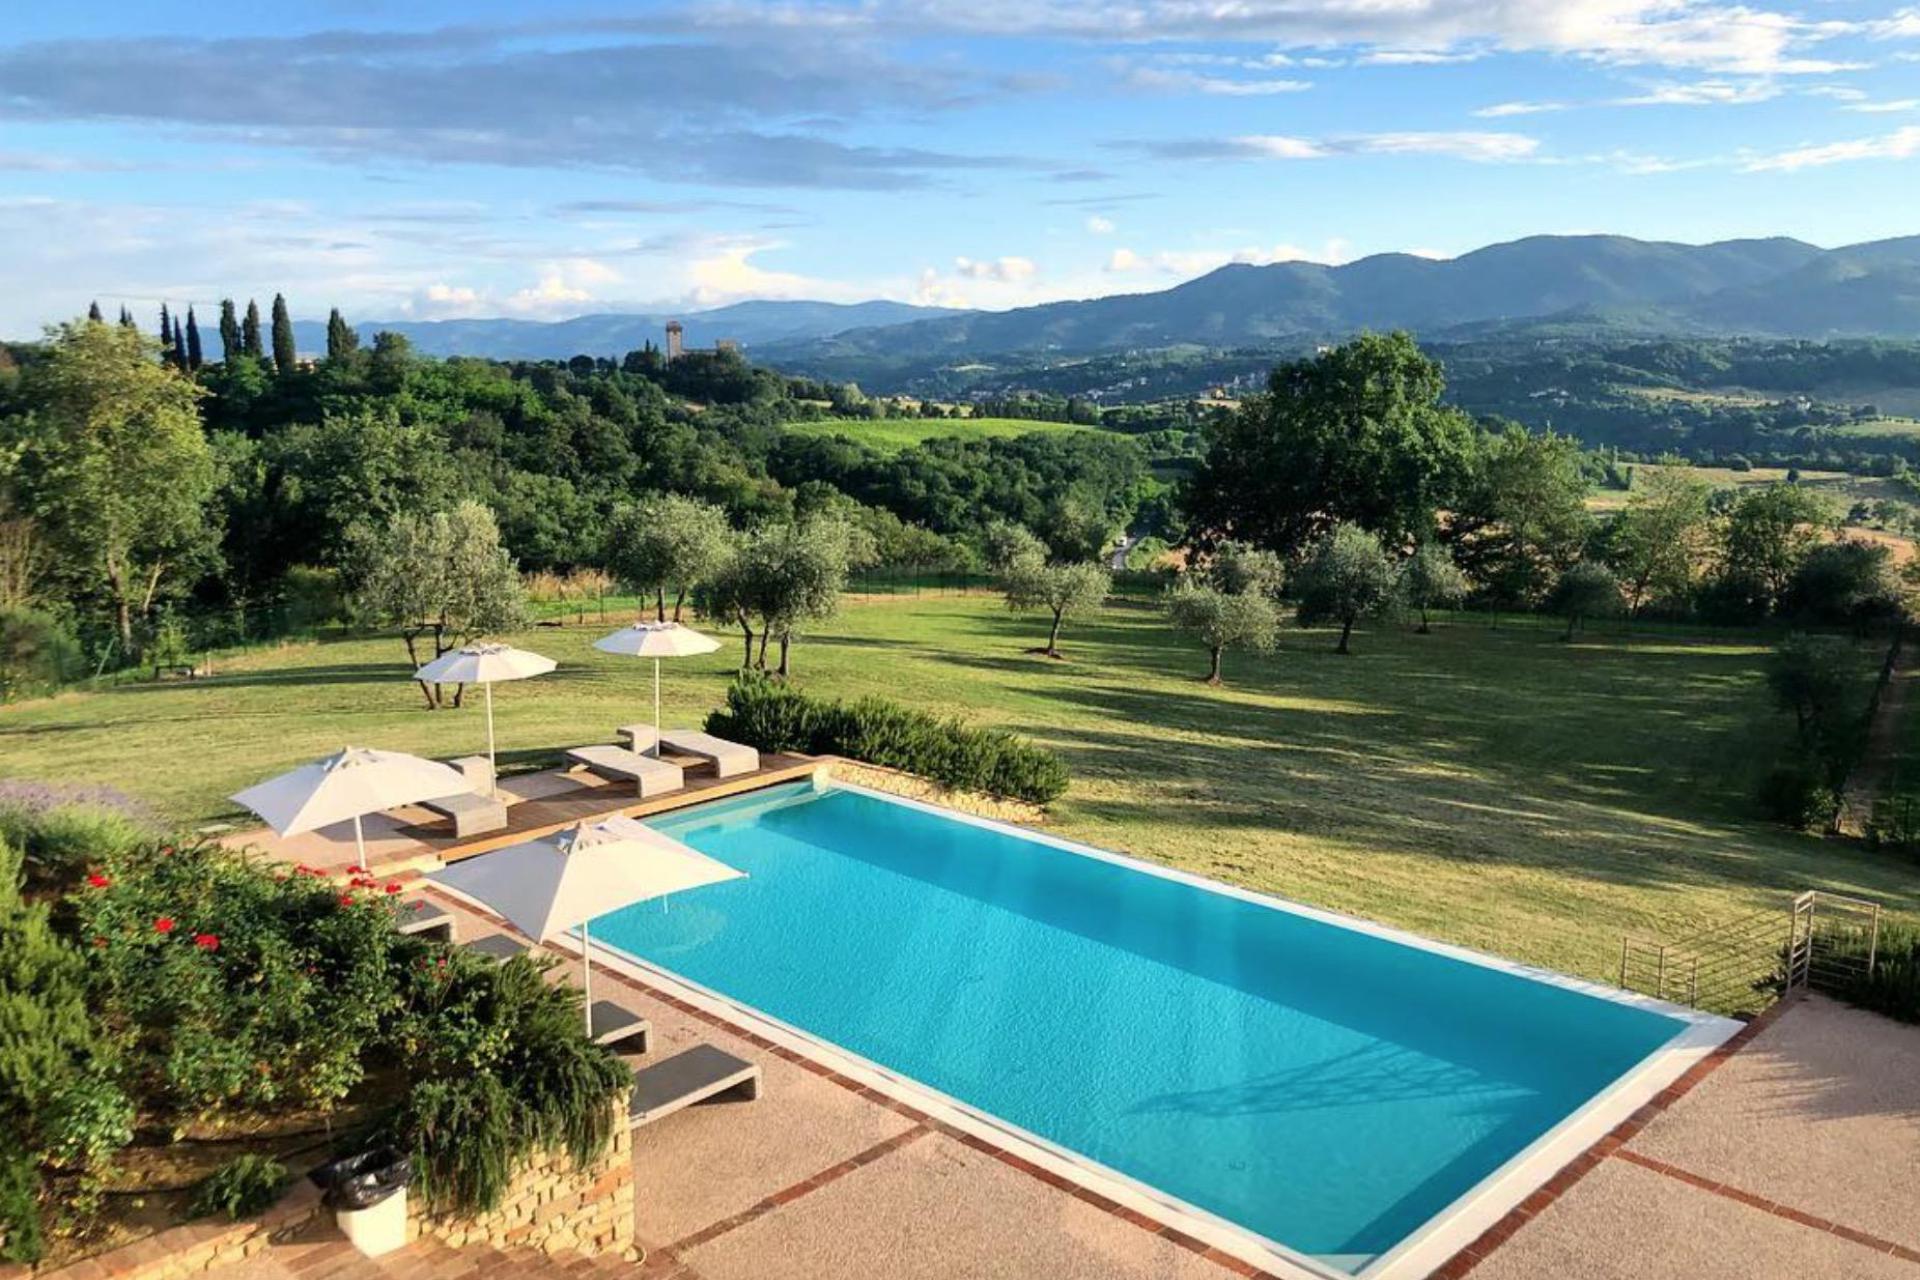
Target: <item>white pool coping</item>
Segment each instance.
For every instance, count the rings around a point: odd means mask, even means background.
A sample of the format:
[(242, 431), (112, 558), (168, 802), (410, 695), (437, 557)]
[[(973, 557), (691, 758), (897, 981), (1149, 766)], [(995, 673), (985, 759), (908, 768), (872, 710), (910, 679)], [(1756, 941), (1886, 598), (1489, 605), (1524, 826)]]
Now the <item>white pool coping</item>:
[[(888, 1096), (1265, 1271), (1293, 1280), (1413, 1280), (1428, 1274), (1492, 1227), (1543, 1184), (1744, 1027), (1737, 1021), (1424, 937), (1359, 918), (1308, 906), (1019, 826), (836, 780), (823, 780), (817, 789), (841, 789), (1012, 836), (1425, 951), (1665, 1016), (1685, 1024), (1680, 1032), (1387, 1250), (1356, 1270), (1342, 1270), (1180, 1199), (687, 978), (593, 938), (594, 952), (607, 966), (860, 1082)], [(657, 817), (680, 819), (704, 807), (698, 803)], [(754, 793), (704, 803), (737, 803)]]

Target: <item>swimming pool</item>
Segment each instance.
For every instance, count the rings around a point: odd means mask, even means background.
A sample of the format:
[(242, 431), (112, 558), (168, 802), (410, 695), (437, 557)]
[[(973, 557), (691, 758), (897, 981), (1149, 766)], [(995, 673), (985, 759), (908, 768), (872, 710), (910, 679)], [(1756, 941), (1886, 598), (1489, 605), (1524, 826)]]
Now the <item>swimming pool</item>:
[(594, 920), (594, 940), (908, 1079), (1306, 1263), (1307, 1272), (1378, 1275), (1472, 1195), (1515, 1190), (1515, 1163), (1567, 1136), (1572, 1119), (1632, 1109), (1733, 1027), (1648, 1001), (1606, 998), (1569, 980), (1549, 981), (1501, 963), (1130, 862), (1112, 855), (854, 788), (798, 783), (657, 818), (651, 824), (749, 876)]

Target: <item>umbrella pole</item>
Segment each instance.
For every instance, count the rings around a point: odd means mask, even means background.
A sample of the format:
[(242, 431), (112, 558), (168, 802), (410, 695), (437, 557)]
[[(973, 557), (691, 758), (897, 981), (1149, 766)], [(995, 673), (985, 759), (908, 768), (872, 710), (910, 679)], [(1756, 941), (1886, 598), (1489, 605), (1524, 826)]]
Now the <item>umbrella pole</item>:
[(355, 833), (359, 870), (363, 873), (368, 872), (368, 867), (362, 825), (362, 816), (356, 812), (353, 819)]
[(490, 780), (489, 794), (497, 794), (497, 764), (493, 712), (493, 701), (491, 691), (491, 680), (484, 683), (486, 711)]
[(661, 753), (660, 672), (660, 661), (657, 656), (654, 660), (654, 718), (655, 738), (652, 754), (657, 758)]
[(583, 920), (581, 924), (582, 967), (583, 989), (583, 1005), (585, 1021), (585, 1033), (590, 1041), (592, 1037), (592, 1012), (589, 922)]

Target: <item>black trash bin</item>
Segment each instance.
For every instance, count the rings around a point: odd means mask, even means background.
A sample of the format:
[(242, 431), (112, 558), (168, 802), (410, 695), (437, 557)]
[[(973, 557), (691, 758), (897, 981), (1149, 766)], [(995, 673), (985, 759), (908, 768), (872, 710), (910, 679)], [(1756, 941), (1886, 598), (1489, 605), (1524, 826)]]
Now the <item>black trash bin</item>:
[(387, 1148), (379, 1148), (331, 1161), (313, 1170), (309, 1178), (324, 1191), (324, 1203), (335, 1211), (337, 1223), (355, 1247), (368, 1256), (378, 1256), (405, 1244), (407, 1212), (405, 1192), (412, 1178), (412, 1161)]

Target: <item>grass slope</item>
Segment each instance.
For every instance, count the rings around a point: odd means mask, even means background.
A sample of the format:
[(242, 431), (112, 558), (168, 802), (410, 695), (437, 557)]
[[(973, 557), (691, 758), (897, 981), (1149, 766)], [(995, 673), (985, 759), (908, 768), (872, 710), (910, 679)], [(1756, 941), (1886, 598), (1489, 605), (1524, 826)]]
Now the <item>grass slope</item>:
[(788, 424), (786, 430), (802, 434), (826, 436), (844, 436), (882, 452), (895, 453), (935, 438), (957, 437), (971, 439), (1009, 437), (1037, 433), (1075, 432), (1095, 429), (1079, 425), (1022, 419), (977, 417), (960, 419), (826, 419)]
[[(1227, 657), (1228, 688), (1211, 691), (1196, 681), (1204, 657), (1143, 603), (1115, 605), (1063, 634), (1070, 662), (1052, 663), (1023, 653), (1043, 632), (1038, 619), (1007, 614), (992, 597), (924, 597), (851, 605), (827, 631), (796, 649), (796, 680), (822, 695), (884, 694), (1022, 732), (1063, 752), (1077, 778), (1053, 819), (1061, 834), (1543, 965), (1607, 978), (1625, 931), (1681, 933), (1779, 903), (1786, 892), (1820, 886), (1879, 899), (1908, 912), (1920, 906), (1920, 879), (1911, 865), (1756, 821), (1753, 788), (1792, 729), (1765, 696), (1760, 642), (1605, 639), (1565, 646), (1549, 630), (1446, 626), (1423, 638), (1398, 629), (1359, 635), (1354, 657), (1334, 656), (1325, 632), (1290, 632), (1271, 658)], [(298, 644), (228, 660), (213, 679), (73, 694), (0, 711), (0, 774), (106, 782), (147, 797), (183, 820), (230, 813), (224, 796), (270, 773), (352, 742), (447, 756), (483, 748), (479, 699), (458, 711), (422, 711), (396, 639)], [(495, 691), (500, 740), (507, 759), (532, 764), (566, 745), (610, 738), (613, 727), (647, 711), (650, 669), (589, 650), (606, 625), (592, 623), (513, 638), (562, 662), (556, 674)], [(668, 723), (694, 723), (717, 702), (739, 653), (737, 636), (719, 653), (666, 664)], [(1877, 655), (1858, 650), (1863, 681)]]

